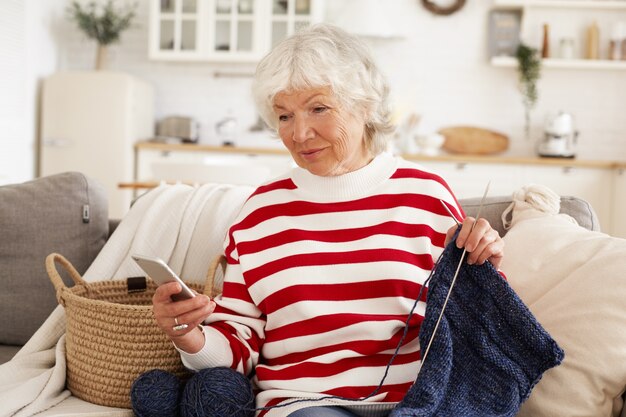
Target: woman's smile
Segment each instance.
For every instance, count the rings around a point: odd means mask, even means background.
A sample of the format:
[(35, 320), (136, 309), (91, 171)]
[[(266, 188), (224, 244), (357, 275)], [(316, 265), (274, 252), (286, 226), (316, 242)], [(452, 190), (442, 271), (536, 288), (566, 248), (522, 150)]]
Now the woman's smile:
[(313, 160), (319, 157), (321, 154), (325, 149), (326, 148), (319, 148), (315, 149), (305, 150), (299, 152), (302, 157), (307, 160)]

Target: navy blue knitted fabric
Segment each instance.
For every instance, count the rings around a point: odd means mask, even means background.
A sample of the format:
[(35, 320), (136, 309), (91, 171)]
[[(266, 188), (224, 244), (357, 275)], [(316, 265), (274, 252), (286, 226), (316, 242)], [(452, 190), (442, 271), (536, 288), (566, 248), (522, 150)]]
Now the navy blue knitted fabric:
[[(537, 321), (525, 305), (490, 263), (486, 262), (482, 265), (470, 265), (464, 260), (430, 350), (415, 382), (404, 398), (391, 413), (389, 417), (502, 417), (515, 415), (545, 371), (561, 363), (564, 353)], [(419, 336), (422, 353), (426, 350), (463, 251), (452, 242), (446, 247), (435, 269), (428, 289), (426, 313)]]

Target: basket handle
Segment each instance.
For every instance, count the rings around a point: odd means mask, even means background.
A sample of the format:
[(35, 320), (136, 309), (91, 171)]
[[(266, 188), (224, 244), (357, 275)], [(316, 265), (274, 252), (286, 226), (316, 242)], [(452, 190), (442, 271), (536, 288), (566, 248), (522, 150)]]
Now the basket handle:
[(60, 264), (64, 270), (68, 272), (70, 276), (76, 285), (87, 285), (87, 284), (71, 263), (63, 256), (57, 253), (52, 253), (47, 256), (45, 262), (47, 273), (57, 293), (57, 299), (62, 304), (59, 294), (61, 290), (68, 288), (63, 281), (56, 267), (56, 263)]
[[(88, 286), (87, 282), (83, 280), (81, 276), (69, 261), (63, 255), (56, 253), (52, 253), (47, 256), (45, 263), (48, 275), (58, 295), (61, 290), (67, 288), (60, 275), (56, 267), (57, 263), (61, 265), (65, 271), (67, 271), (76, 285), (81, 285)], [(220, 265), (224, 274), (227, 262), (225, 256), (220, 254), (215, 257), (209, 266), (204, 287), (204, 294), (212, 298), (219, 292), (214, 287), (217, 270)]]
[(204, 294), (212, 298), (219, 293), (214, 287), (215, 282), (215, 278), (217, 270), (220, 265), (223, 273), (225, 273), (227, 261), (225, 256), (219, 253), (212, 261), (209, 266), (205, 284), (204, 289)]

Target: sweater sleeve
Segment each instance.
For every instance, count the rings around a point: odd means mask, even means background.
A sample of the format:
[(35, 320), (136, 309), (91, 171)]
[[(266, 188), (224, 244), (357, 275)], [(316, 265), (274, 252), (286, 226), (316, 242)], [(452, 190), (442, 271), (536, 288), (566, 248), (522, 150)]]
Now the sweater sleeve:
[[(221, 357), (212, 353), (212, 361), (219, 362), (224, 366), (228, 366), (245, 374), (251, 372), (257, 364), (261, 348), (265, 338), (265, 328), (266, 320), (264, 315), (252, 300), (245, 283), (240, 265), (236, 257), (231, 253), (228, 259), (222, 294), (215, 298), (216, 309), (205, 321), (206, 326), (205, 334), (206, 340), (205, 347), (202, 351), (212, 349), (213, 344), (218, 343), (222, 352)], [(231, 363), (222, 363), (227, 359), (231, 359)], [(221, 349), (227, 345), (227, 349)]]
[(205, 342), (201, 350), (193, 354), (185, 352), (174, 345), (180, 354), (183, 365), (190, 370), (197, 371), (203, 369), (221, 366), (230, 366), (232, 362), (232, 354), (227, 339), (219, 332), (208, 326), (202, 326), (202, 330), (205, 338)]

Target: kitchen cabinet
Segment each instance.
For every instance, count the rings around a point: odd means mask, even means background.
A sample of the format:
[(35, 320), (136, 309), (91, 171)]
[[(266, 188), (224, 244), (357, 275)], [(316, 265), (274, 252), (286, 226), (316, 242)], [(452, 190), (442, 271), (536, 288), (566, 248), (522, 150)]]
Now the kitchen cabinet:
[(171, 182), (200, 183), (208, 182), (253, 185), (257, 185), (290, 169), (293, 165), (293, 161), (286, 150), (278, 149), (265, 149), (187, 144), (164, 144), (148, 142), (140, 142), (135, 145), (135, 183), (152, 184), (162, 181)]
[[(442, 155), (430, 156), (406, 153), (403, 157), (439, 174), (445, 179), (459, 198), (469, 198), (483, 195), (486, 185), (490, 182), (489, 196), (509, 196), (521, 187), (532, 183), (546, 185), (560, 195), (580, 197), (589, 202), (597, 213), (602, 231), (618, 237), (626, 238), (626, 217), (621, 214), (626, 204), (626, 165), (610, 161), (588, 161), (576, 159), (571, 160), (555, 158), (481, 156)], [(135, 145), (135, 183), (124, 184), (125, 188), (144, 188), (157, 185), (159, 181), (196, 183), (219, 182), (255, 185), (283, 173), (295, 165), (287, 151), (281, 148), (261, 148), (229, 147), (194, 144), (166, 144), (150, 142), (140, 142)]]
[(170, 58), (189, 59), (200, 58), (202, 38), (200, 21), (206, 8), (206, 2), (201, 0), (152, 0), (150, 5), (149, 44), (149, 54), (151, 58)]
[[(566, 161), (546, 164), (542, 162), (547, 160), (528, 158), (527, 162), (516, 160), (512, 163), (508, 163), (504, 160), (500, 163), (483, 163), (469, 160), (468, 162), (458, 161), (453, 162), (421, 160), (415, 161), (433, 170), (445, 179), (459, 199), (482, 196), (488, 182), (491, 182), (489, 196), (510, 195), (521, 187), (530, 184), (541, 184), (547, 186), (560, 195), (580, 197), (588, 201), (597, 213), (602, 231), (621, 237), (626, 237), (626, 226), (614, 226), (614, 194), (612, 186), (616, 170), (609, 164), (587, 165), (574, 162), (568, 165)], [(621, 179), (623, 187), (626, 187), (626, 174)]]
[(303, 27), (322, 20), (323, 14), (323, 0), (151, 0), (149, 42), (149, 55), (151, 59), (177, 61), (253, 62), (257, 61), (281, 40)]
[(502, 164), (498, 163), (490, 164), (483, 164), (471, 162), (439, 162), (417, 161), (418, 163), (440, 175), (448, 184), (454, 192), (457, 198), (469, 198), (482, 196), (488, 183), (490, 183), (489, 196), (504, 195), (509, 195), (516, 189), (524, 185), (522, 180), (523, 176), (523, 167), (519, 165)]
[[(549, 57), (543, 59), (543, 68), (603, 70), (626, 70), (626, 60), (610, 60), (608, 54), (608, 47), (614, 27), (620, 22), (626, 21), (626, 2), (619, 0), (493, 0), (494, 10), (520, 10), (522, 18), (521, 24), (520, 37), (525, 43), (540, 49), (543, 41), (543, 34), (542, 29), (544, 24), (549, 25)], [(599, 59), (586, 59), (587, 37), (587, 29), (595, 21), (599, 28)], [(496, 56), (491, 59), (491, 65), (502, 67), (517, 67), (517, 62), (514, 57), (504, 56)], [(573, 57), (567, 58), (562, 57), (561, 42), (573, 45)]]

